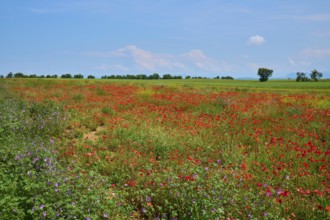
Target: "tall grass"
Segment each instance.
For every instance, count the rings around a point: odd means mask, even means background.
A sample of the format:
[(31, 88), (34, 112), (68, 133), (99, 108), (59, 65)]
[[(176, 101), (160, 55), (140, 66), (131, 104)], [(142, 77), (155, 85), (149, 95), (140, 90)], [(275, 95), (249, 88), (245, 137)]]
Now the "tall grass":
[[(3, 99), (1, 137), (5, 144), (2, 153), (6, 154), (2, 173), (10, 182), (1, 182), (5, 186), (15, 186), (9, 190), (1, 188), (10, 200), (0, 199), (3, 210), (1, 217), (8, 218), (14, 215), (14, 210), (20, 210), (21, 218), (36, 218), (125, 219), (129, 218), (146, 219), (322, 219), (329, 218), (328, 145), (330, 140), (329, 125), (329, 90), (325, 89), (328, 85), (312, 88), (314, 84), (305, 85), (294, 82), (269, 82), (262, 84), (258, 82), (207, 80), (158, 81), (129, 81), (95, 80), (89, 81), (55, 80), (43, 88), (43, 81), (5, 80), (9, 91), (21, 99)], [(30, 170), (39, 178), (39, 182), (27, 175)], [(9, 200), (23, 202), (9, 205)], [(35, 149), (31, 155), (24, 149)], [(37, 155), (44, 160), (34, 161)], [(9, 179), (12, 172), (15, 178)], [(313, 93), (306, 94), (311, 88)]]

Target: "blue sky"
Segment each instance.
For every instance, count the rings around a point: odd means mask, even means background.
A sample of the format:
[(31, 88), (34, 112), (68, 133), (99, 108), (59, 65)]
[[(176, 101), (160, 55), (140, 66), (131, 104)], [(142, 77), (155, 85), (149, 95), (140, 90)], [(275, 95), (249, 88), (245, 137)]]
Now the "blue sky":
[(230, 1), (218, 0), (134, 0), (14, 0), (0, 0), (0, 74), (5, 75), (10, 72), (22, 72), (26, 74), (75, 74), (80, 73), (85, 75), (92, 74), (98, 77), (107, 74), (150, 74), (155, 73), (164, 74), (200, 76), (214, 76), (255, 77), (259, 66), (274, 69), (273, 77), (286, 77), (290, 74), (300, 71), (308, 73), (314, 68), (327, 75), (330, 73), (330, 0), (278, 0), (274, 1), (256, 0), (234, 0)]

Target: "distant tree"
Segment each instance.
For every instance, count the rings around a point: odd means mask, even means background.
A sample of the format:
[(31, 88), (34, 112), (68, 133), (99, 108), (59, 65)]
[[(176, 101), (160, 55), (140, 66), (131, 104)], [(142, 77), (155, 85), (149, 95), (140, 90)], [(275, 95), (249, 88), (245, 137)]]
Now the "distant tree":
[(143, 74), (138, 74), (137, 76), (136, 74), (136, 79), (147, 79), (148, 78), (147, 75)]
[(61, 75), (61, 78), (72, 78), (72, 75), (67, 73), (68, 74), (65, 74)]
[(7, 74), (6, 78), (13, 78), (13, 73), (11, 72)]
[(234, 78), (230, 76), (222, 76), (221, 79), (226, 79), (233, 80)]
[(154, 73), (147, 78), (152, 79), (156, 79), (156, 80), (160, 79), (160, 75), (158, 73)]
[(36, 74), (33, 74), (29, 75), (29, 78), (37, 78), (37, 75)]
[(182, 76), (173, 76), (173, 79), (182, 79)]
[(95, 76), (91, 75), (87, 75), (89, 76), (86, 78), (91, 79), (95, 79)]
[(163, 77), (163, 79), (173, 79), (172, 75), (170, 74), (164, 74)]
[(4, 76), (2, 75), (0, 75), (0, 78), (4, 78)]
[(85, 77), (81, 74), (77, 74), (73, 76), (75, 77), (73, 78), (78, 79), (83, 79)]
[(264, 82), (268, 81), (269, 77), (271, 77), (273, 72), (273, 70), (265, 68), (259, 68), (258, 71), (258, 75), (260, 76), (259, 80), (260, 82)]
[(136, 79), (136, 76), (135, 75), (127, 74), (126, 77), (126, 79)]
[(301, 72), (297, 72), (296, 75), (297, 75), (296, 80), (298, 82), (304, 82), (309, 81), (309, 79), (306, 75), (305, 73)]
[(19, 72), (18, 72), (14, 74), (14, 78), (26, 78), (26, 77), (23, 73)]
[(319, 81), (323, 76), (324, 75), (320, 72), (319, 72), (315, 69), (311, 71), (310, 76), (311, 80), (315, 81)]
[(191, 76), (186, 76), (185, 79), (191, 79)]

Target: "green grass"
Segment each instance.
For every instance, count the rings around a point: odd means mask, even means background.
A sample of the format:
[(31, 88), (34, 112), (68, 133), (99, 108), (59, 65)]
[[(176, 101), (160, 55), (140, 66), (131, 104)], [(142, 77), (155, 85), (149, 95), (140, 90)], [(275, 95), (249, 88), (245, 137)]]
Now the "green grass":
[(170, 80), (115, 80), (98, 80), (97, 78), (96, 82), (101, 81), (113, 82), (120, 83), (126, 83), (137, 84), (144, 85), (142, 84), (153, 85), (176, 86), (181, 86), (189, 88), (194, 87), (192, 88), (210, 87), (216, 90), (222, 89), (233, 90), (248, 89), (246, 90), (259, 91), (286, 91), (299, 92), (303, 91), (307, 92), (315, 90), (319, 92), (326, 92), (330, 91), (330, 81), (308, 82), (297, 82), (293, 80), (270, 80), (267, 82), (260, 82), (256, 80), (224, 80), (208, 79)]
[[(225, 219), (229, 218), (250, 219), (286, 219), (295, 215), (297, 219), (326, 219), (330, 213), (324, 210), (330, 204), (326, 181), (328, 160), (325, 154), (330, 136), (328, 126), (330, 102), (330, 81), (300, 83), (288, 80), (271, 80), (266, 82), (239, 80), (132, 80), (20, 79), (0, 79), (0, 177), (0, 194), (5, 196), (0, 198), (0, 219), (46, 219), (51, 218), (74, 219), (128, 219), (133, 217), (137, 219), (172, 219), (176, 216), (180, 219)], [(35, 157), (40, 158), (36, 164)], [(303, 194), (306, 190), (312, 193)]]
[(224, 90), (249, 91), (265, 91), (302, 92), (306, 93), (311, 92), (317, 92), (326, 93), (330, 91), (330, 80), (322, 80), (318, 82), (297, 82), (294, 80), (270, 80), (266, 82), (260, 82), (257, 80), (228, 80), (206, 79), (193, 79), (171, 80), (129, 80), (107, 79), (86, 79), (82, 80), (72, 79), (0, 79), (0, 82), (9, 84), (13, 83), (17, 85), (17, 83), (24, 83), (24, 85), (33, 87), (38, 86), (48, 87), (48, 86), (56, 84), (74, 84), (78, 86), (81, 85), (88, 85), (108, 83), (133, 84), (144, 85), (171, 86), (177, 87), (178, 86), (182, 86), (188, 88), (198, 88), (209, 87), (210, 89), (219, 90), (226, 89)]

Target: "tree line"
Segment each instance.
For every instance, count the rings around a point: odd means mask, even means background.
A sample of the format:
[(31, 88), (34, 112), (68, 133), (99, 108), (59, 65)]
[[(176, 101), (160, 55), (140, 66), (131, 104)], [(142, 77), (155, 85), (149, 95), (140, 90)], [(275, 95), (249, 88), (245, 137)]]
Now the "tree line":
[[(0, 75), (0, 78), (69, 78), (82, 79), (85, 77), (81, 74), (74, 74), (76, 75), (68, 74), (63, 74), (59, 76), (57, 74), (51, 75), (39, 75), (33, 74), (27, 75), (20, 72), (14, 73), (11, 72), (6, 75), (7, 76)], [(91, 75), (88, 75), (87, 78), (90, 79), (95, 79), (95, 76)]]
[[(206, 77), (197, 76), (193, 77), (189, 76), (183, 77), (179, 75), (164, 74), (162, 77), (157, 73), (154, 73), (150, 75), (143, 74), (131, 75), (133, 74), (121, 75), (105, 75), (100, 78), (103, 79), (132, 79), (145, 80), (172, 79), (210, 79)], [(35, 74), (27, 75), (24, 74), (20, 72), (15, 73), (9, 72), (6, 76), (0, 75), (0, 78), (63, 78), (68, 79), (72, 78), (77, 79), (83, 79), (85, 75), (79, 74), (74, 74), (74, 75), (67, 73), (59, 76), (55, 74), (56, 75), (41, 75), (39, 76)], [(233, 80), (234, 78), (230, 76), (221, 76), (223, 77), (216, 76), (218, 77), (214, 77), (214, 79), (229, 79)], [(88, 75), (86, 79), (95, 79), (96, 77), (92, 75)]]
[[(179, 75), (164, 74), (162, 77), (157, 73), (150, 74), (152, 75), (140, 74), (134, 75), (130, 74), (124, 75), (105, 75), (100, 78), (103, 79), (129, 79), (148, 80), (171, 79), (183, 79), (183, 77)], [(63, 74), (59, 76), (55, 74), (56, 75), (41, 75), (39, 76), (35, 74), (27, 75), (20, 72), (15, 73), (9, 72), (6, 76), (0, 75), (0, 78), (60, 78), (66, 78), (83, 79), (85, 75), (79, 74), (75, 74), (73, 75), (69, 73)], [(298, 82), (319, 81), (323, 76), (323, 74), (315, 69), (311, 71), (309, 76), (303, 72), (296, 72), (296, 81)], [(259, 68), (257, 74), (260, 78), (259, 79), (260, 82), (266, 82), (272, 76), (273, 70), (266, 68)], [(234, 78), (230, 76), (217, 76), (212, 79), (217, 79), (234, 80)], [(185, 76), (185, 79), (210, 79), (206, 77), (196, 76), (198, 77)], [(96, 77), (92, 75), (88, 75), (86, 79), (95, 79)]]

